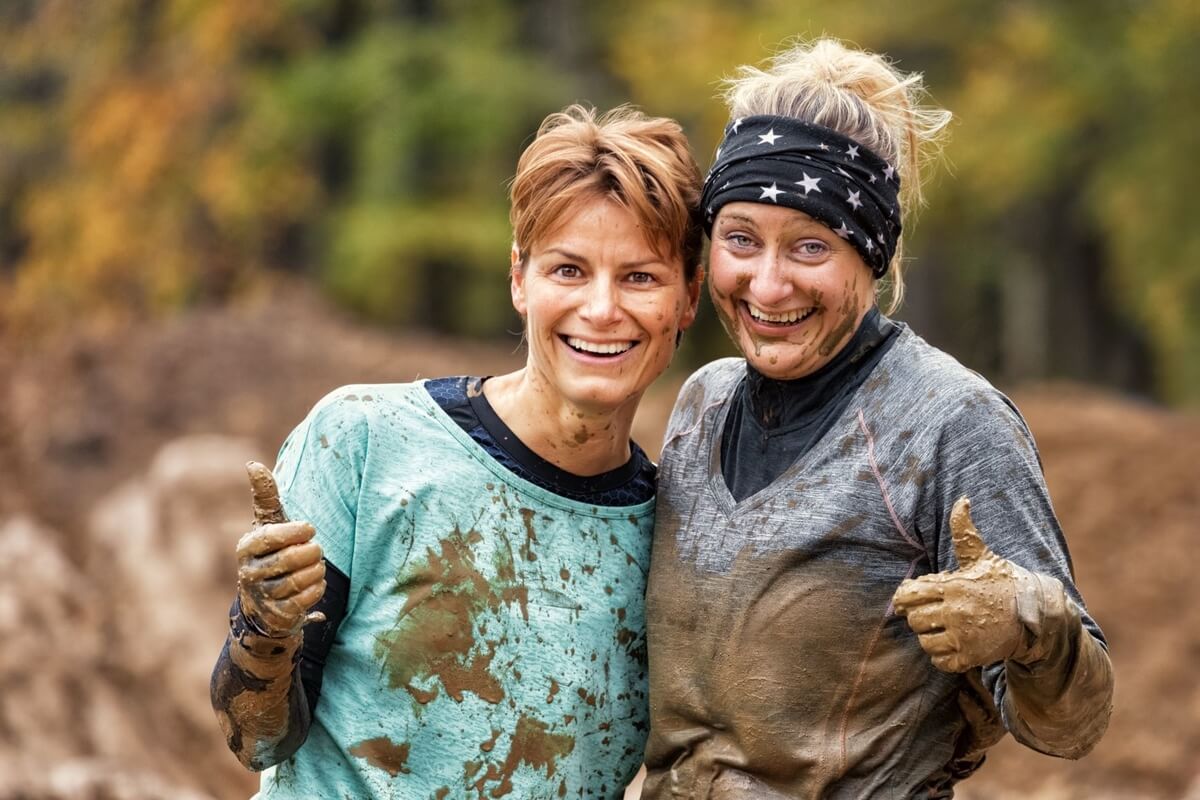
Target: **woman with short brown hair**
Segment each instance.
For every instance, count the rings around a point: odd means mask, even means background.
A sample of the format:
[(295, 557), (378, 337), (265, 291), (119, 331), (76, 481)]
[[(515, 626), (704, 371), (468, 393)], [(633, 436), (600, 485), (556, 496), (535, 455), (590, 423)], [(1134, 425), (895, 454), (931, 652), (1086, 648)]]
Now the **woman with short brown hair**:
[(344, 387), (325, 397), (284, 443), (273, 473), (252, 465), (257, 525), (238, 545), (239, 583), (228, 640), (212, 677), (212, 700), (230, 746), (248, 768), (264, 770), (260, 798), (513, 797), (614, 796), (634, 774), (641, 760), (646, 729), (646, 674), (643, 599), (654, 504), (655, 467), (629, 436), (635, 410), (646, 388), (668, 366), (680, 335), (694, 320), (700, 285), (699, 174), (678, 124), (625, 109), (601, 116), (576, 106), (549, 117), (521, 158), (512, 188), (511, 300), (525, 322), (527, 365), (511, 374)]

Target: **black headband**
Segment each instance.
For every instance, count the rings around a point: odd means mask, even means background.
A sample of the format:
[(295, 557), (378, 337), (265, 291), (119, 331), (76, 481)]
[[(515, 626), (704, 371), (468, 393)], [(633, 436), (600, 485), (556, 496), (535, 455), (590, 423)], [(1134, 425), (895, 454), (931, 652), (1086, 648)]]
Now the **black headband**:
[(726, 203), (741, 201), (776, 204), (801, 211), (822, 222), (856, 248), (877, 279), (887, 272), (902, 230), (898, 198), (899, 176), (890, 164), (854, 140), (828, 128), (788, 117), (761, 115), (737, 119), (727, 125), (715, 162), (705, 181), (702, 197), (706, 232), (710, 233), (716, 215)]

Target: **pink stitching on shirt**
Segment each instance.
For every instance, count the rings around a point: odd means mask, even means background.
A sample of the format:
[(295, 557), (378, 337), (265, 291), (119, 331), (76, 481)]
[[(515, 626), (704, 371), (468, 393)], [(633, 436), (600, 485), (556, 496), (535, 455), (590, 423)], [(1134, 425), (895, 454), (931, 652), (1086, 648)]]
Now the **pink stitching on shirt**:
[[(906, 578), (911, 577), (921, 557), (925, 553), (924, 548), (909, 534), (900, 521), (892, 503), (884, 480), (875, 457), (874, 448), (874, 440), (866, 423), (864, 413), (859, 409), (857, 415), (860, 426), (867, 440), (867, 453), (872, 472), (880, 489), (885, 506), (896, 529), (906, 541), (920, 552), (910, 564)], [(891, 600), (875, 631), (863, 655), (849, 698), (845, 706), (840, 727), (840, 773), (844, 774), (847, 768), (848, 755), (847, 750), (848, 720), (872, 653), (893, 610)]]
[(924, 553), (924, 547), (909, 534), (900, 521), (890, 499), (889, 493), (876, 460), (874, 450), (874, 440), (867, 426), (863, 412), (860, 407), (857, 415), (860, 426), (867, 440), (868, 458), (871, 468), (881, 491), (882, 497), (891, 519), (898, 532), (913, 546)]

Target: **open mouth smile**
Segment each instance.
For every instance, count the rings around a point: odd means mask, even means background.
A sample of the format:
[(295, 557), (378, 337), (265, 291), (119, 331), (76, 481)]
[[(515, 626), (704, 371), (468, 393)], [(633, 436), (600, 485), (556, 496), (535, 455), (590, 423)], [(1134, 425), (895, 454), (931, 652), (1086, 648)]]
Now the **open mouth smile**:
[(743, 300), (740, 303), (745, 313), (756, 326), (769, 329), (787, 329), (799, 325), (817, 312), (817, 306), (780, 312), (768, 312), (760, 309)]
[(639, 342), (630, 340), (606, 342), (593, 342), (577, 337), (560, 334), (559, 338), (573, 351), (590, 358), (607, 359), (616, 359), (633, 349)]

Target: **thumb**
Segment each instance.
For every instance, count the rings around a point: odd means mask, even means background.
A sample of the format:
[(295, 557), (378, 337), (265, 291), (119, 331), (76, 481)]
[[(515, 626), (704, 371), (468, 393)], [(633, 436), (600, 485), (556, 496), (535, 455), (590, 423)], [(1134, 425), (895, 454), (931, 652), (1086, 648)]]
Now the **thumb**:
[(970, 500), (964, 495), (955, 502), (950, 515), (950, 525), (953, 545), (960, 569), (969, 568), (990, 552), (970, 517)]
[(254, 516), (255, 526), (288, 521), (280, 500), (277, 486), (272, 473), (266, 466), (258, 462), (252, 461), (245, 464), (250, 479)]

